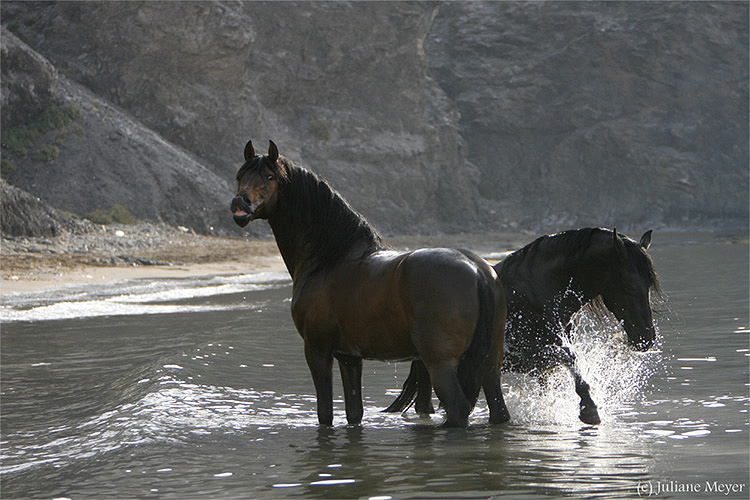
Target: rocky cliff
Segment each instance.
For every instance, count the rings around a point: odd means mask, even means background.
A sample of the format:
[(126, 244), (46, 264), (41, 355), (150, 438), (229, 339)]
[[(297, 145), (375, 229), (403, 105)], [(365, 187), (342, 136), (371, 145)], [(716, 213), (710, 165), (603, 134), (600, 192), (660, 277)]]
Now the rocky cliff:
[(126, 208), (138, 219), (162, 221), (174, 225), (189, 226), (202, 233), (224, 233), (234, 230), (225, 215), (229, 213), (226, 200), (233, 193), (230, 182), (207, 169), (192, 155), (168, 142), (121, 110), (58, 72), (54, 66), (11, 34), (4, 31), (2, 47), (3, 177), (15, 185), (37, 196), (54, 207), (83, 216), (95, 211), (107, 211), (118, 205)]
[[(51, 96), (34, 89), (54, 88), (54, 102), (78, 102), (81, 113), (58, 146), (59, 156), (39, 166), (43, 154), (3, 152), (17, 167), (6, 179), (56, 206), (79, 213), (119, 200), (138, 217), (188, 225), (204, 233), (217, 228), (231, 232), (225, 206), (244, 143), (251, 137), (258, 145), (273, 138), (282, 153), (326, 176), (361, 212), (386, 232), (474, 231), (509, 226), (555, 229), (578, 225), (709, 225), (718, 219), (746, 228), (748, 205), (748, 9), (747, 3), (382, 2), (5, 2), (0, 5), (3, 26), (25, 41), (47, 69), (30, 76), (9, 62), (22, 43), (3, 30), (3, 128), (24, 126)], [(96, 180), (94, 189), (76, 189), (69, 179)]]
[(76, 233), (83, 233), (93, 230), (93, 224), (87, 221), (77, 219), (59, 211), (26, 192), (0, 180), (0, 229), (3, 235), (8, 235), (30, 237), (55, 237), (65, 232)]
[(444, 5), (435, 20), (426, 47), (431, 73), (461, 113), (459, 131), (468, 144), (469, 159), (482, 170), (481, 195), (490, 200), (499, 220), (514, 219), (556, 227), (580, 225), (583, 221), (604, 225), (641, 224), (698, 224), (723, 219), (748, 220), (748, 3), (721, 2), (457, 2)]

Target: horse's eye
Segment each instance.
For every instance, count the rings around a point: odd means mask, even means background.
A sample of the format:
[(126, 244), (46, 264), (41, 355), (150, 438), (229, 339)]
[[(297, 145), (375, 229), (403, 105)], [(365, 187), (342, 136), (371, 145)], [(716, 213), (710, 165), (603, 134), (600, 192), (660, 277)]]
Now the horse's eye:
[(268, 182), (269, 181), (273, 181), (275, 178), (273, 174), (269, 174), (267, 177)]

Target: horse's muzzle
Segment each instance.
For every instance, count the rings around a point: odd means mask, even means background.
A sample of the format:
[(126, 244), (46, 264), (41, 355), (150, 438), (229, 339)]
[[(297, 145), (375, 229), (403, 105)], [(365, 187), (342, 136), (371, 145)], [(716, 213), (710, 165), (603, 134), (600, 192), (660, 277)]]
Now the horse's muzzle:
[(231, 210), (234, 214), (233, 219), (236, 224), (241, 227), (245, 227), (252, 219), (253, 211), (249, 205), (242, 196), (236, 196), (231, 203)]

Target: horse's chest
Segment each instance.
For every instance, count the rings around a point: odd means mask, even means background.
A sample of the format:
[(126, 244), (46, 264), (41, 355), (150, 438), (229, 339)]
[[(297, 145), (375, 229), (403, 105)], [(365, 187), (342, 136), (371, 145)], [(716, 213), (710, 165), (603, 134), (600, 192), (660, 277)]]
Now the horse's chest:
[(292, 299), (292, 317), (296, 327), (300, 334), (305, 338), (317, 336), (330, 335), (335, 329), (335, 320), (332, 314), (330, 302), (319, 286), (314, 286), (308, 285), (300, 288), (295, 287)]

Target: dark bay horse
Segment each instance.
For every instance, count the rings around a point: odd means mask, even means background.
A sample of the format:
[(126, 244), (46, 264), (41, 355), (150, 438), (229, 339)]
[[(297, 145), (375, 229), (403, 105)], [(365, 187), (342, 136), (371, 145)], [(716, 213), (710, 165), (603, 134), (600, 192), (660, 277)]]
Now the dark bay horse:
[[(584, 228), (541, 237), (512, 254), (495, 266), (507, 295), (508, 317), (506, 329), (504, 370), (523, 373), (534, 372), (541, 375), (558, 365), (566, 366), (574, 376), (576, 391), (580, 398), (580, 420), (593, 425), (600, 423), (597, 407), (591, 397), (589, 387), (575, 367), (575, 357), (568, 347), (562, 345), (560, 333), (570, 327), (570, 318), (586, 304), (605, 314), (608, 309), (623, 325), (630, 345), (639, 350), (648, 350), (656, 340), (650, 301), (650, 291), (659, 292), (658, 280), (652, 260), (646, 251), (651, 243), (651, 231), (645, 232), (638, 243), (613, 231), (597, 228)], [(415, 360), (401, 394), (385, 411), (395, 412), (407, 410), (417, 392), (416, 410), (421, 413), (433, 413), (428, 375)]]
[(244, 150), (244, 163), (237, 173), (238, 191), (231, 204), (235, 222), (243, 227), (256, 218), (268, 219), (281, 254), (293, 281), (292, 316), (296, 327), (303, 339), (305, 356), (316, 389), (318, 421), (322, 425), (331, 425), (333, 420), (332, 385), (332, 365), (334, 357), (338, 362), (344, 388), (346, 415), (349, 424), (360, 424), (362, 417), (361, 373), (363, 359), (397, 360), (420, 359), (446, 412), (445, 426), (465, 427), (480, 390), (484, 390), (490, 410), (490, 423), (500, 423), (509, 419), (502, 393), (500, 379), (506, 311), (504, 291), (494, 269), (481, 258), (467, 251), (441, 248), (399, 253), (388, 247), (370, 224), (320, 177), (280, 156), (276, 145), (271, 141), (267, 156), (258, 156), (249, 141)]

